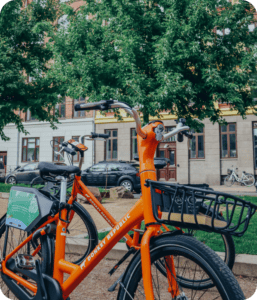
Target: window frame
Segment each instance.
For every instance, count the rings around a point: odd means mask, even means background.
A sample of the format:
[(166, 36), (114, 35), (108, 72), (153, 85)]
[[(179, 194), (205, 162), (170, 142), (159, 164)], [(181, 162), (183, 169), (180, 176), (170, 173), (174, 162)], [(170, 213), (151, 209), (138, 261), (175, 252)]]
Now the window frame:
[(60, 152), (60, 144), (59, 144), (61, 139), (63, 139), (64, 142), (64, 136), (60, 136), (56, 137), (53, 137), (53, 143), (52, 147), (53, 145), (52, 157), (52, 161), (57, 163), (66, 161), (64, 160), (60, 160), (60, 157), (62, 156), (58, 155), (58, 160), (54, 160), (55, 155), (54, 150), (55, 145), (54, 144), (54, 139), (58, 139), (59, 149), (58, 149)]
[[(168, 142), (172, 142), (172, 143), (177, 141), (177, 135), (173, 136), (168, 139), (164, 141), (167, 143)], [(165, 126), (165, 134), (170, 132), (174, 130), (167, 130), (170, 129), (174, 129), (177, 127), (175, 126)], [(172, 139), (174, 140), (171, 140)]]
[[(73, 118), (77, 119), (80, 118), (86, 118), (86, 111), (75, 111), (75, 104), (82, 104), (86, 103), (86, 97), (79, 97), (79, 99), (74, 99), (73, 102)], [(75, 115), (76, 114), (78, 115)], [(82, 115), (83, 114), (85, 115)]]
[[(57, 118), (61, 119), (65, 119), (66, 117), (66, 98), (64, 97), (62, 102), (58, 103), (55, 108), (55, 112), (58, 111), (59, 113), (59, 117)], [(61, 116), (61, 113), (62, 107), (64, 104), (64, 116)]]
[[(104, 155), (105, 161), (118, 161), (118, 129), (105, 129), (104, 131), (106, 135), (108, 132), (109, 131), (114, 132), (112, 131), (117, 131), (117, 137), (113, 137), (113, 135), (112, 133), (106, 142), (105, 140), (104, 147)], [(117, 139), (117, 158), (113, 159), (113, 144), (111, 141), (111, 159), (107, 159), (107, 146), (108, 140), (115, 140), (113, 139)]]
[[(137, 153), (134, 154), (138, 154), (138, 150), (137, 139), (137, 135), (136, 128), (130, 128), (130, 156), (131, 160), (134, 160), (133, 149), (133, 140), (136, 140), (137, 149)], [(135, 130), (136, 136), (133, 136), (133, 130)]]
[[(40, 138), (38, 137), (30, 137), (26, 138), (22, 138), (21, 155), (21, 162), (31, 162), (29, 161), (28, 160), (28, 140), (31, 139), (35, 139), (34, 158), (35, 156), (36, 158), (36, 149), (39, 148), (39, 150), (40, 151)], [(26, 149), (26, 160), (23, 160), (23, 149)], [(22, 145), (24, 144), (23, 141), (26, 140), (27, 140), (27, 144), (26, 146)], [(39, 162), (39, 155), (38, 156), (38, 160), (34, 160), (33, 162)], [(37, 140), (39, 140), (39, 145), (37, 145)], [(39, 152), (39, 154), (41, 153)]]
[[(237, 138), (237, 123), (235, 122), (229, 122), (231, 123), (227, 123), (227, 130), (226, 132), (222, 132), (221, 129), (224, 125), (220, 125), (220, 158), (223, 159), (234, 159), (238, 158)], [(236, 156), (232, 157), (230, 155), (230, 143), (229, 134), (235, 134), (235, 140)], [(227, 149), (228, 153), (228, 157), (223, 157), (222, 154), (222, 135), (226, 135), (227, 137), (227, 143), (228, 147)], [(235, 131), (229, 131), (229, 125), (235, 125)]]
[[(205, 129), (203, 126), (203, 132), (195, 132), (194, 131), (193, 138), (195, 138), (196, 150), (195, 149), (196, 153), (196, 157), (193, 158), (191, 152), (192, 151), (191, 149), (191, 145), (192, 139), (190, 142), (190, 148), (189, 155), (190, 159), (194, 160), (196, 159), (200, 160), (198, 159), (205, 159)], [(203, 136), (203, 155), (204, 153), (203, 157), (199, 157), (198, 140), (198, 138), (199, 136)]]

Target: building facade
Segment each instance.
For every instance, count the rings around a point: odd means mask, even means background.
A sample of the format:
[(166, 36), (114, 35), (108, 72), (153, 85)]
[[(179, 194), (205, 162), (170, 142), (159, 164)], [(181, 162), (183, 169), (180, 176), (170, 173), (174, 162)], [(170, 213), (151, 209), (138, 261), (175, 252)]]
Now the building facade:
[[(52, 143), (55, 150), (60, 151), (59, 143), (66, 141), (72, 138), (79, 141), (82, 136), (94, 131), (94, 117), (93, 112), (74, 112), (74, 105), (77, 103), (81, 103), (85, 102), (85, 98), (74, 100), (67, 98), (63, 102), (55, 107), (57, 111), (58, 109), (60, 118), (59, 119), (60, 124), (57, 124), (58, 129), (53, 130), (50, 126), (50, 122), (40, 122), (31, 116), (30, 112), (22, 113), (21, 111), (21, 116), (24, 121), (23, 123), (25, 130), (29, 132), (29, 134), (19, 133), (14, 124), (10, 124), (5, 127), (5, 134), (10, 137), (10, 141), (5, 142), (0, 139), (0, 161), (4, 161), (7, 173), (11, 170), (18, 166), (23, 166), (30, 162), (38, 162), (42, 161), (53, 162), (63, 162), (69, 164), (66, 154), (65, 155), (65, 161), (59, 156), (54, 154), (53, 148), (51, 147), (50, 142)], [(89, 141), (86, 141), (86, 145), (89, 149), (85, 154), (83, 165), (83, 169), (92, 165), (94, 158), (93, 143)], [(79, 157), (75, 155), (74, 160), (74, 165), (78, 165)]]
[[(158, 171), (158, 180), (173, 181), (183, 184), (189, 183), (193, 184), (202, 183), (207, 183), (211, 185), (218, 185), (223, 183), (224, 178), (227, 174), (227, 169), (233, 167), (238, 168), (239, 177), (243, 171), (257, 175), (257, 117), (249, 111), (245, 120), (234, 112), (228, 106), (222, 108), (222, 113), (228, 124), (223, 126), (217, 124), (213, 124), (207, 119), (203, 121), (204, 127), (201, 133), (194, 133), (194, 138), (190, 142), (186, 137), (182, 143), (176, 142), (176, 138), (160, 143), (156, 152), (156, 156), (169, 158), (170, 164), (163, 169)], [(95, 120), (97, 133), (110, 133), (110, 139), (106, 142), (97, 141), (95, 147), (95, 162), (106, 160), (120, 160), (131, 161), (137, 152), (137, 147), (135, 127), (135, 123), (122, 112), (123, 116), (123, 122), (119, 121), (110, 113), (105, 117), (97, 113)], [(176, 126), (175, 117), (167, 114), (162, 114), (162, 120), (165, 126), (167, 132), (171, 130)]]

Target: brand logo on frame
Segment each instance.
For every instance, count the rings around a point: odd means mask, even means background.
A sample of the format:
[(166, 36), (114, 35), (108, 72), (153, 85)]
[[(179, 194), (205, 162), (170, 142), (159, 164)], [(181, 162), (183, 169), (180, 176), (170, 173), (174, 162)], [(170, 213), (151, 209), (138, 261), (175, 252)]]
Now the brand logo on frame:
[(103, 217), (107, 222), (108, 224), (112, 226), (113, 225), (111, 221), (109, 219), (101, 210), (90, 197), (88, 194), (85, 194), (85, 196), (87, 199), (94, 207)]
[(127, 221), (130, 217), (130, 216), (131, 215), (127, 214), (124, 219), (117, 224), (109, 233), (102, 241), (91, 253), (83, 262), (80, 266), (82, 270), (85, 266), (86, 260), (88, 260), (88, 263), (100, 250), (100, 249), (104, 247), (105, 244), (106, 246), (106, 241), (109, 241), (120, 229)]

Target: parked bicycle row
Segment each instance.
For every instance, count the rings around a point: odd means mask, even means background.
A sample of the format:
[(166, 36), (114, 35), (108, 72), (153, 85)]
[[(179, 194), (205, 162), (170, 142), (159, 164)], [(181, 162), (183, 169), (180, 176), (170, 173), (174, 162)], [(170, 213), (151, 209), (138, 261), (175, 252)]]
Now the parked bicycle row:
[[(250, 220), (256, 211), (257, 206), (232, 195), (191, 186), (156, 181), (156, 167), (160, 168), (168, 164), (167, 160), (155, 160), (154, 156), (159, 143), (177, 134), (177, 141), (182, 142), (184, 137), (193, 138), (185, 119), (179, 119), (176, 128), (171, 132), (165, 134), (165, 128), (162, 121), (158, 120), (149, 123), (142, 128), (140, 118), (136, 110), (125, 103), (112, 100), (102, 100), (101, 102), (76, 105), (76, 110), (107, 110), (115, 108), (122, 108), (135, 119), (136, 124), (138, 147), (139, 172), (141, 188), (141, 197), (121, 220), (116, 220), (94, 196), (83, 182), (81, 169), (83, 158), (87, 150), (83, 140), (107, 139), (106, 134), (91, 133), (83, 136), (81, 143), (71, 139), (62, 143), (58, 155), (67, 154), (71, 163), (70, 167), (46, 162), (38, 164), (39, 175), (47, 184), (41, 189), (13, 186), (10, 193), (7, 212), (0, 220), (0, 230), (2, 291), (10, 298), (26, 300), (69, 299), (69, 295), (92, 270), (122, 238), (126, 241), (128, 252), (109, 272), (111, 276), (128, 257), (132, 255), (132, 259), (126, 270), (110, 288), (110, 292), (119, 287), (117, 299), (123, 300), (136, 299), (170, 299), (179, 300), (205, 299), (244, 300), (244, 295), (231, 270), (235, 259), (235, 248), (232, 235), (240, 237), (247, 231)], [(83, 206), (77, 202), (77, 194), (82, 194), (112, 228), (108, 235), (99, 242), (96, 227), (93, 219)], [(202, 232), (222, 242), (224, 254), (224, 260), (198, 239)], [(69, 246), (78, 243), (85, 249), (79, 258), (69, 260)], [(73, 166), (71, 157), (80, 153), (79, 167)], [(78, 218), (84, 223), (83, 227), (76, 227)], [(67, 193), (67, 187), (72, 187), (71, 195)]]

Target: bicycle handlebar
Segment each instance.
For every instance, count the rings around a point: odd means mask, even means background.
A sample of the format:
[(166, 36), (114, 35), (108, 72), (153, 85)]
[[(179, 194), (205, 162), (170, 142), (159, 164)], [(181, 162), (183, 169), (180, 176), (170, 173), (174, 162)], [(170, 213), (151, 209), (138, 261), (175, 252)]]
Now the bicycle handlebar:
[(108, 139), (110, 136), (110, 134), (100, 134), (92, 132), (91, 131), (91, 136), (88, 136), (93, 139), (95, 138), (99, 138)]
[(75, 104), (74, 108), (76, 112), (77, 111), (93, 110), (103, 110), (103, 109), (102, 105), (93, 105), (87, 106), (85, 105), (92, 104), (96, 104), (94, 103), (88, 103), (86, 104)]
[[(136, 125), (136, 133), (144, 139), (147, 137), (147, 134), (142, 130), (141, 125), (141, 121), (136, 109), (132, 108), (128, 104), (114, 100), (110, 99), (112, 100), (102, 100), (98, 102), (93, 103), (77, 104), (75, 106), (75, 111), (86, 110), (97, 110), (95, 109), (106, 110), (116, 108), (120, 108), (124, 109), (127, 113), (135, 119)], [(190, 129), (188, 126), (184, 126), (185, 124), (185, 119), (179, 119), (178, 122), (176, 129), (166, 134), (164, 134), (162, 140), (168, 139), (169, 138), (179, 133), (179, 132), (183, 132), (183, 134), (189, 138), (193, 138), (192, 134), (187, 133), (186, 131)]]
[(64, 151), (69, 154), (73, 156), (77, 155), (76, 154), (76, 151), (72, 149), (67, 147), (63, 147), (61, 151)]

